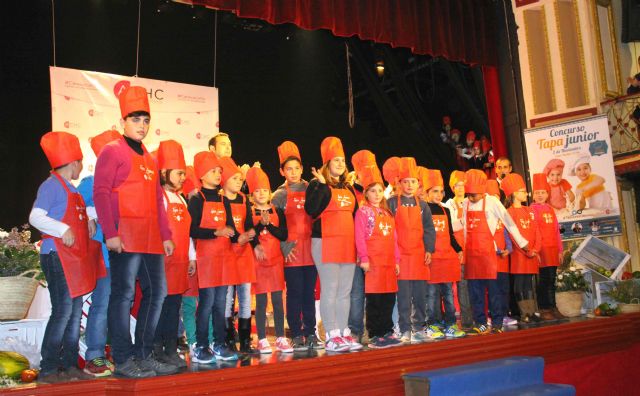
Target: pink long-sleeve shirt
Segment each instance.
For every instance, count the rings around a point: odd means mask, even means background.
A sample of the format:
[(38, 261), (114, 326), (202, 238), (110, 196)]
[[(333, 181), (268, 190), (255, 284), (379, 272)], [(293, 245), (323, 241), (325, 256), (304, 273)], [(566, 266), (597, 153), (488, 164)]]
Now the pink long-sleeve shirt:
[[(357, 256), (360, 263), (369, 263), (369, 257), (366, 242), (372, 235), (375, 224), (375, 219), (378, 214), (382, 212), (382, 209), (373, 207), (368, 205), (362, 205), (356, 212), (354, 221), (355, 223), (355, 239)], [(397, 243), (397, 235), (394, 227), (394, 246), (395, 264), (400, 263), (400, 252)]]
[[(113, 190), (117, 188), (127, 179), (131, 169), (131, 155), (139, 155), (127, 143), (124, 138), (108, 143), (101, 151), (96, 164), (94, 182), (94, 202), (99, 221), (106, 239), (118, 236), (117, 227), (119, 220), (119, 193)], [(171, 240), (171, 233), (164, 208), (162, 188), (158, 180), (156, 192), (156, 201), (160, 233), (163, 241)], [(142, 144), (143, 149), (146, 150)]]

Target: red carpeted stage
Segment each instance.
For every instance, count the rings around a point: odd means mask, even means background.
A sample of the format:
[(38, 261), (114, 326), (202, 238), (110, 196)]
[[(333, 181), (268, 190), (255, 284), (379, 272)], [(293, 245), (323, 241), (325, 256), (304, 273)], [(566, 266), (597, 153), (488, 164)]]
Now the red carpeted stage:
[(237, 395), (280, 394), (354, 394), (379, 395), (403, 394), (404, 387), (401, 375), (408, 372), (439, 368), (516, 355), (542, 356), (545, 360), (545, 381), (576, 385), (577, 395), (640, 395), (640, 378), (637, 374), (640, 366), (640, 314), (626, 314), (610, 318), (580, 319), (558, 324), (507, 332), (498, 335), (472, 336), (463, 339), (433, 342), (382, 350), (313, 357), (288, 356), (294, 360), (284, 362), (277, 354), (241, 362), (245, 367), (224, 368), (220, 365), (207, 369), (201, 366), (196, 373), (192, 371), (176, 375), (143, 380), (130, 380), (108, 379), (50, 385), (29, 385), (1, 391), (8, 395), (127, 395), (131, 394), (160, 395), (233, 393)]

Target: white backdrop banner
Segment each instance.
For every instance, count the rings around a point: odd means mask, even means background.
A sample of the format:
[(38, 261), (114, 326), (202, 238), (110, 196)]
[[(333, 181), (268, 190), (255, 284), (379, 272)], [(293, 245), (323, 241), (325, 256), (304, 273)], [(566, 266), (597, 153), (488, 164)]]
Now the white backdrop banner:
[(118, 96), (123, 89), (131, 85), (142, 86), (148, 90), (151, 112), (151, 125), (149, 133), (143, 142), (149, 151), (155, 150), (161, 140), (174, 139), (183, 145), (186, 163), (192, 164), (194, 155), (199, 151), (208, 150), (207, 141), (219, 131), (218, 92), (216, 88), (149, 79), (56, 67), (50, 67), (52, 107), (52, 130), (65, 131), (75, 134), (80, 140), (84, 158), (84, 170), (80, 178), (93, 173), (96, 158), (90, 146), (90, 138), (112, 128), (121, 132)]
[[(525, 130), (525, 137), (530, 173), (547, 173), (547, 177), (552, 189), (552, 196), (550, 200), (556, 211), (563, 239), (583, 238), (589, 235), (601, 236), (621, 234), (620, 210), (607, 116), (601, 115), (550, 126)], [(559, 161), (564, 162), (564, 169), (558, 167)]]

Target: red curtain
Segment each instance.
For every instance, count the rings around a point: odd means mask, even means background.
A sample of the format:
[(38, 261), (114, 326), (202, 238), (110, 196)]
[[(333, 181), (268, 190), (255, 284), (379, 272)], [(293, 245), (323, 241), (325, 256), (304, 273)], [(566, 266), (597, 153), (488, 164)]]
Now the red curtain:
[(178, 0), (185, 2), (233, 12), (239, 17), (263, 19), (273, 24), (292, 23), (307, 30), (328, 29), (336, 36), (347, 37), (356, 35), (365, 40), (372, 40), (379, 43), (387, 43), (394, 47), (409, 47), (414, 53), (443, 57), (452, 61), (461, 61), (469, 64), (496, 65), (494, 9), (489, 0), (338, 0)]
[(496, 159), (503, 156), (507, 156), (507, 152), (506, 135), (504, 129), (502, 105), (501, 104), (501, 95), (498, 72), (497, 68), (493, 66), (483, 66), (482, 68), (484, 83), (484, 88), (487, 110), (491, 139), (493, 152)]

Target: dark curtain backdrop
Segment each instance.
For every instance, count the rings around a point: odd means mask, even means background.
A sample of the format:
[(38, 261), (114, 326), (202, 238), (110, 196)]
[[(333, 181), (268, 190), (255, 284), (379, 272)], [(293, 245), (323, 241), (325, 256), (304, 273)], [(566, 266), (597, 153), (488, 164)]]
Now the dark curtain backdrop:
[(243, 18), (255, 18), (265, 20), (273, 24), (292, 23), (304, 29), (329, 29), (335, 36), (350, 37), (355, 35), (364, 40), (372, 40), (379, 43), (387, 43), (395, 47), (407, 47), (417, 54), (441, 56), (451, 61), (461, 61), (469, 64), (496, 65), (497, 61), (495, 42), (495, 12), (490, 0), (310, 0), (180, 0), (185, 2), (217, 9), (228, 10)]

